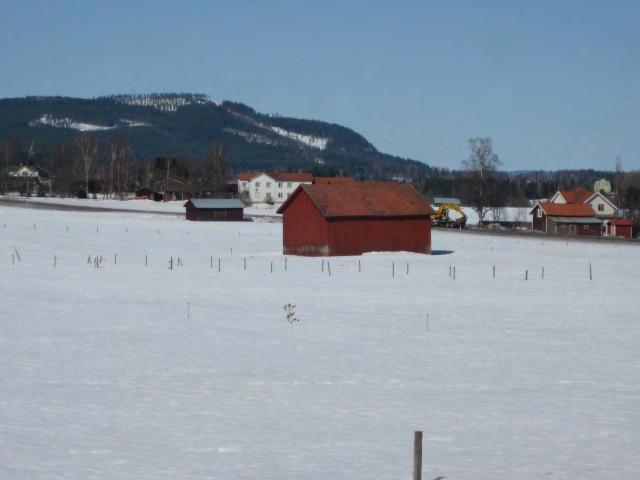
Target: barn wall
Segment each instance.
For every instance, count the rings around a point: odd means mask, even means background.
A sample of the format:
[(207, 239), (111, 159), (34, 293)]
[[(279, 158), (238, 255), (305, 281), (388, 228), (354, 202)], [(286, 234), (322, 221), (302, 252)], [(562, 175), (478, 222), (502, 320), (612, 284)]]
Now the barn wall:
[(189, 202), (186, 207), (186, 219), (193, 221), (239, 221), (243, 220), (243, 210), (238, 208), (239, 209), (197, 209)]
[(283, 217), (283, 250), (285, 254), (312, 256), (320, 256), (329, 254), (328, 238), (328, 224), (305, 192), (301, 191), (295, 199), (284, 212)]
[[(546, 223), (545, 218), (546, 216), (543, 210), (538, 206), (533, 210), (532, 222), (532, 226), (533, 230), (544, 231), (546, 230)], [(542, 211), (542, 216), (538, 218), (538, 212)]]
[(334, 220), (329, 223), (329, 255), (358, 255), (365, 252), (378, 251), (406, 251), (420, 253), (431, 253), (431, 219), (376, 219), (348, 220)]
[[(566, 224), (556, 221), (549, 217), (549, 232), (559, 235), (594, 236), (601, 236), (601, 225), (595, 224)], [(575, 234), (571, 230), (572, 225), (575, 226)]]

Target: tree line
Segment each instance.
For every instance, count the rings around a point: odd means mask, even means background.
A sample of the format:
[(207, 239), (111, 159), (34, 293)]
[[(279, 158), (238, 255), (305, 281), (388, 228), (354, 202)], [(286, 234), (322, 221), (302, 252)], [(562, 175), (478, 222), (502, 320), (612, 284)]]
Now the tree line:
[[(203, 158), (195, 159), (187, 154), (180, 156), (159, 156), (142, 159), (136, 159), (132, 146), (123, 135), (115, 133), (102, 142), (90, 132), (81, 132), (70, 141), (56, 143), (50, 153), (39, 150), (36, 138), (27, 143), (16, 137), (9, 137), (1, 147), (0, 184), (0, 194), (16, 190), (28, 196), (35, 191), (41, 195), (48, 194), (83, 198), (100, 195), (109, 198), (123, 198), (141, 186), (153, 189), (156, 182), (170, 178), (184, 182), (186, 190), (195, 196), (223, 194), (227, 190), (227, 164), (225, 146), (222, 142), (212, 142)], [(35, 181), (29, 177), (13, 178), (10, 174), (11, 169), (23, 165), (29, 166), (39, 171), (39, 179)]]

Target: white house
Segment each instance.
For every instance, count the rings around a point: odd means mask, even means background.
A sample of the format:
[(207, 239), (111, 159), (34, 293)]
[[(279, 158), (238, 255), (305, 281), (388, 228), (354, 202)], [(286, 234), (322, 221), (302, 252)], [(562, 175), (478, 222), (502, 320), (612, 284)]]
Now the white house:
[(39, 173), (37, 168), (32, 167), (24, 165), (19, 165), (17, 166), (9, 166), (8, 175), (13, 177), (28, 178), (39, 178)]
[(604, 195), (600, 192), (590, 192), (586, 190), (578, 188), (578, 189), (563, 191), (560, 190), (551, 198), (550, 203), (559, 204), (571, 204), (582, 203), (589, 204), (593, 209), (597, 217), (601, 219), (618, 217), (618, 208)]
[(301, 184), (311, 184), (313, 180), (313, 175), (306, 173), (272, 172), (256, 172), (252, 173), (245, 173), (239, 174), (237, 178), (238, 186), (238, 192), (245, 197), (252, 203), (283, 203), (294, 190)]

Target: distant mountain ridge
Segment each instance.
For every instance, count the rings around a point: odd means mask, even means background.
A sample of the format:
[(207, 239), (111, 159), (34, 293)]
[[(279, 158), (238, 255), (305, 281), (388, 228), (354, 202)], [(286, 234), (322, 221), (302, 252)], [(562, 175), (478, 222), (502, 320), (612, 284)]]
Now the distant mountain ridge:
[(35, 141), (39, 151), (50, 152), (56, 143), (69, 142), (80, 132), (92, 132), (104, 146), (109, 136), (114, 133), (122, 134), (131, 145), (138, 159), (159, 156), (189, 156), (196, 161), (201, 158), (212, 142), (222, 142), (226, 145), (230, 169), (234, 172), (245, 170), (302, 170), (337, 173), (375, 179), (398, 178), (415, 181), (435, 170), (423, 163), (379, 152), (366, 138), (347, 127), (327, 122), (263, 114), (242, 103), (227, 101), (216, 103), (203, 94), (178, 93), (174, 94), (116, 95), (87, 99), (64, 97), (33, 97), (0, 99), (0, 144), (12, 136), (20, 138), (25, 143)]

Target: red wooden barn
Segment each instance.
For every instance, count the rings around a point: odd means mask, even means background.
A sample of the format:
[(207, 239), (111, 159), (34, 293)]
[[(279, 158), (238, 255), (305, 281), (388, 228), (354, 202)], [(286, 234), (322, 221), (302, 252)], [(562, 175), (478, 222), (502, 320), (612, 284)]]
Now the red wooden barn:
[(334, 185), (300, 185), (278, 210), (283, 216), (283, 241), (285, 254), (312, 256), (356, 255), (373, 251), (407, 251), (421, 253), (431, 253), (431, 215), (433, 211), (411, 185), (392, 182), (355, 182), (350, 184)]

